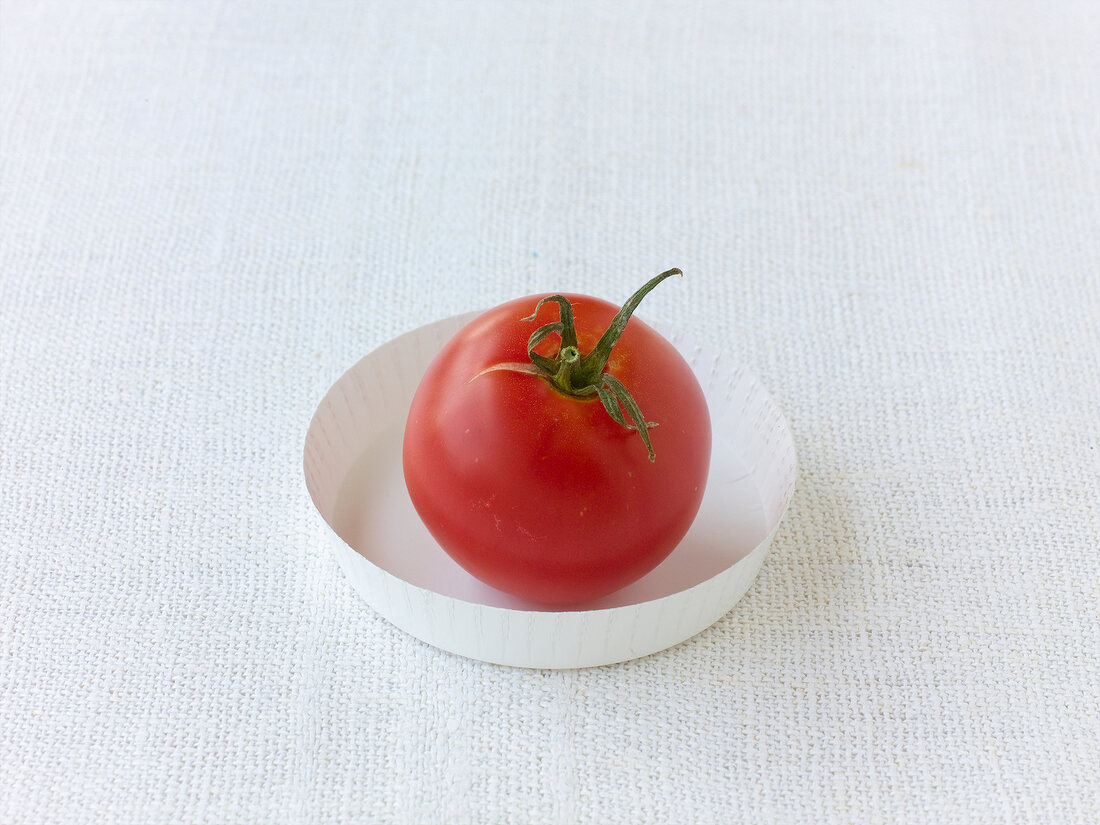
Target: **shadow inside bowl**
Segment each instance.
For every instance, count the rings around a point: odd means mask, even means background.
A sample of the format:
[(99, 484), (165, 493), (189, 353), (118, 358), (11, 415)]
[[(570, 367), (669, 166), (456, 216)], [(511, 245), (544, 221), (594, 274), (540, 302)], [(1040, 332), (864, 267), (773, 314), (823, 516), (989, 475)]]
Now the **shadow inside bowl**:
[[(465, 601), (518, 610), (557, 611), (561, 606), (548, 606), (513, 596), (484, 584), (460, 567), (435, 541), (417, 515), (406, 490), (401, 467), (402, 426), (396, 424), (383, 431), (352, 465), (339, 489), (330, 523), (335, 532), (364, 558), (402, 580), (431, 591)], [(602, 609), (640, 603), (686, 590), (709, 579), (741, 560), (766, 538), (768, 531), (762, 499), (752, 474), (730, 444), (716, 440), (708, 481), (699, 513), (682, 542), (658, 567), (632, 584), (598, 600), (565, 608), (572, 610)]]

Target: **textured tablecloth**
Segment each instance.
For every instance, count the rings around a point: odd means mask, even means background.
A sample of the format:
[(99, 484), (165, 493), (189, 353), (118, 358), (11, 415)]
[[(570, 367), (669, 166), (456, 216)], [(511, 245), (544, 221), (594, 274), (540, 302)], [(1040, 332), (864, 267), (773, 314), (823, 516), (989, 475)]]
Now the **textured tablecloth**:
[[(1096, 3), (235, 2), (4, 2), (0, 23), (0, 823), (600, 823), (863, 822), (1094, 823), (1100, 820), (1100, 9)], [(754, 588), (716, 626), (674, 649), (620, 666), (566, 672), (505, 669), (444, 654), (397, 631), (357, 597), (328, 553), (301, 475), (303, 433), (324, 390), (362, 354), (410, 327), (528, 293), (571, 289), (621, 301), (648, 276), (674, 265), (687, 274), (650, 295), (640, 314), (686, 328), (750, 366), (773, 393), (795, 431), (801, 473), (793, 504)]]

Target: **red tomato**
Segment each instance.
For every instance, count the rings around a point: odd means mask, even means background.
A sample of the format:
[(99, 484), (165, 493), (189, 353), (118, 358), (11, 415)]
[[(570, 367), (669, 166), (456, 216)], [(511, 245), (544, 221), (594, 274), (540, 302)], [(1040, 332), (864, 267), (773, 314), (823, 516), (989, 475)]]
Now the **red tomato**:
[[(557, 303), (564, 323), (572, 306), (578, 359), (567, 394), (533, 360), (555, 370), (575, 355), (565, 323), (544, 326), (530, 317), (540, 297), (517, 299), (485, 312), (461, 329), (431, 362), (412, 401), (403, 441), (403, 470), (411, 501), (433, 537), (466, 570), (492, 587), (539, 602), (559, 605), (578, 604), (617, 590), (649, 572), (676, 547), (695, 518), (704, 491), (711, 450), (710, 421), (703, 393), (689, 366), (669, 342), (637, 318), (625, 326), (600, 370), (599, 358), (588, 361), (589, 379), (604, 386), (598, 391), (585, 388), (585, 377), (576, 371), (617, 317), (634, 312), (590, 296), (570, 295), (545, 298), (547, 308)], [(639, 427), (628, 400), (611, 391), (617, 378), (653, 426)], [(653, 279), (631, 299), (635, 304), (657, 283), (678, 269)], [(527, 340), (539, 328), (533, 348), (529, 357)]]

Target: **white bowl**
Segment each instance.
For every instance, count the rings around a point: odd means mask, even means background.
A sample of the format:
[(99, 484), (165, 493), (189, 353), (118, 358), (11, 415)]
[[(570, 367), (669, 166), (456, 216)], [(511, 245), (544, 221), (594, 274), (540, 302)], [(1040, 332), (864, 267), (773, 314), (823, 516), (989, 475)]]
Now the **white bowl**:
[(440, 548), (418, 518), (407, 493), (401, 467), (401, 443), (406, 416), (417, 385), (432, 358), (476, 312), (426, 325), (382, 345), (349, 369), (325, 395), (313, 417), (306, 436), (304, 462), (306, 485), (319, 513), (332, 530), (326, 532), (344, 572), (363, 598), (394, 625), (438, 648), (479, 660), (520, 667), (575, 668), (609, 664), (647, 655), (684, 641), (710, 626), (733, 607), (753, 582), (792, 494), (797, 472), (792, 434), (782, 414), (754, 376), (726, 356), (690, 341), (680, 333), (658, 327), (689, 362), (704, 390), (712, 420), (713, 448), (709, 478), (700, 511), (684, 539), (663, 563), (634, 584), (582, 607), (560, 610), (525, 601), (485, 585), (467, 573)]

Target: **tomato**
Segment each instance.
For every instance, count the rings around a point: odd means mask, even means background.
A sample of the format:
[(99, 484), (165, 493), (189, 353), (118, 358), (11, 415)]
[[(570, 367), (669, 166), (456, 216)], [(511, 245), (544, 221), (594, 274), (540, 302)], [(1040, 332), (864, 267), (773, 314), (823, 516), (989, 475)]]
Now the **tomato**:
[[(403, 469), (409, 496), (422, 521), (442, 548), (470, 573), (495, 588), (542, 603), (573, 606), (610, 593), (648, 573), (678, 545), (697, 514), (706, 482), (711, 446), (710, 422), (704, 395), (688, 364), (668, 341), (631, 314), (647, 292), (678, 269), (652, 278), (623, 308), (586, 295), (533, 296), (502, 304), (471, 320), (432, 360), (412, 400), (403, 439)], [(540, 326), (534, 316), (556, 303), (560, 319)]]

